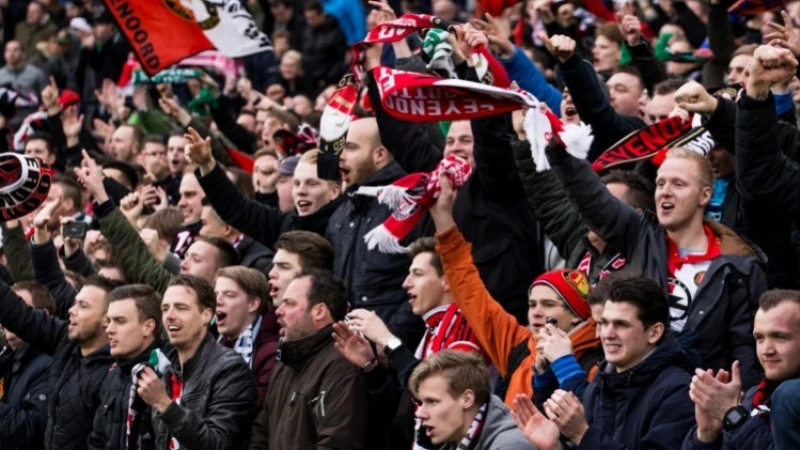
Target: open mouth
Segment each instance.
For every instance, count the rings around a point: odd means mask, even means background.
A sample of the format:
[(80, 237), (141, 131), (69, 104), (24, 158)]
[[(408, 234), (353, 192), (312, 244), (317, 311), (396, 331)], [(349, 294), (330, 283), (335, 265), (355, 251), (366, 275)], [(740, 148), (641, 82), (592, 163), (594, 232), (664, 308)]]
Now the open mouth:
[(298, 200), (296, 204), (297, 205), (297, 209), (302, 212), (306, 212), (311, 209), (310, 208), (312, 204), (310, 201), (306, 200)]
[(342, 167), (339, 168), (343, 180), (347, 180), (351, 171), (350, 169)]
[(572, 117), (576, 115), (577, 115), (577, 111), (575, 107), (567, 107), (565, 110), (565, 115), (568, 117)]
[(661, 204), (661, 209), (666, 212), (674, 209), (674, 204), (670, 202), (665, 202)]
[(223, 312), (217, 311), (216, 315), (217, 319), (217, 323), (218, 325), (224, 322), (227, 317), (227, 313), (225, 312)]
[(426, 436), (429, 437), (433, 434), (433, 429), (435, 429), (431, 426), (423, 425), (423, 427), (425, 430)]
[(408, 292), (409, 303), (413, 304), (416, 300), (417, 299), (417, 295), (409, 293)]
[(271, 282), (269, 283), (270, 287), (270, 295), (273, 299), (277, 299), (279, 295), (279, 288), (276, 286)]
[(182, 327), (175, 325), (171, 325), (167, 327), (167, 330), (169, 334), (174, 334), (180, 332), (182, 329)]

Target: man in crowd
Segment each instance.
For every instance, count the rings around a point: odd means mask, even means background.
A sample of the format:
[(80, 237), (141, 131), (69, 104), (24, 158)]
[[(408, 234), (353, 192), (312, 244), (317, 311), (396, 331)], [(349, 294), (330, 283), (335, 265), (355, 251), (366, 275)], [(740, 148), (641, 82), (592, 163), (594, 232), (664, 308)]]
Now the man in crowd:
[(208, 329), (214, 314), (216, 301), (213, 288), (206, 280), (188, 275), (180, 275), (173, 278), (163, 297), (161, 306), (163, 323), (172, 348), (167, 356), (170, 365), (161, 375), (152, 367), (148, 367), (139, 375), (137, 394), (154, 411), (155, 449), (191, 448), (238, 449), (246, 445), (253, 416), (253, 400), (256, 396), (256, 381), (246, 362), (234, 351), (217, 344)]
[[(4, 390), (0, 399), (0, 450), (12, 450), (18, 448), (27, 448), (33, 450), (44, 449), (44, 434), (47, 423), (47, 396), (48, 380), (52, 358), (19, 339), (13, 332), (5, 330), (5, 338), (7, 345), (0, 350), (0, 384)], [(34, 282), (21, 282), (12, 286), (13, 291), (29, 306), (50, 315), (55, 315), (55, 304), (46, 287)]]
[(179, 189), (180, 197), (178, 202), (178, 206), (183, 214), (184, 219), (181, 230), (175, 235), (171, 247), (171, 251), (181, 257), (185, 257), (187, 251), (198, 235), (202, 226), (202, 201), (206, 197), (191, 167), (186, 167), (182, 177)]
[(218, 342), (222, 345), (232, 349), (239, 353), (254, 373), (257, 382), (258, 394), (255, 404), (256, 408), (263, 405), (269, 383), (270, 376), (275, 365), (278, 348), (279, 330), (275, 310), (269, 295), (269, 286), (264, 274), (256, 270), (239, 266), (221, 268), (217, 273), (215, 291), (217, 299), (216, 308), (216, 323), (219, 334)]
[[(608, 288), (600, 326), (600, 334), (605, 356), (597, 377), (586, 389), (581, 400), (571, 392), (558, 389), (544, 404), (545, 419), (524, 395), (516, 399), (517, 412), (528, 411), (517, 418), (529, 441), (538, 448), (552, 448), (561, 434), (571, 443), (587, 449), (616, 448), (642, 449), (649, 448), (678, 448), (686, 432), (692, 427), (692, 405), (686, 394), (691, 378), (688, 360), (669, 328), (669, 308), (665, 294), (655, 281), (635, 276), (615, 277)], [(608, 413), (624, 410), (625, 414)]]
[[(172, 275), (161, 265), (167, 254), (161, 255), (160, 262), (150, 251), (139, 235), (108, 195), (103, 184), (103, 175), (94, 161), (85, 154), (85, 168), (76, 169), (76, 174), (83, 185), (92, 195), (96, 204), (93, 210), (100, 223), (103, 234), (108, 241), (119, 263), (127, 269), (127, 274), (133, 282), (150, 285), (160, 293), (165, 291)], [(200, 238), (189, 246), (186, 257), (180, 265), (180, 273), (201, 277), (210, 283), (214, 282), (216, 271), (220, 268), (238, 264), (239, 256), (231, 244), (220, 238)]]
[[(761, 376), (754, 357), (754, 344), (751, 333), (754, 301), (766, 288), (766, 280), (759, 254), (731, 230), (713, 221), (704, 222), (705, 209), (711, 199), (713, 178), (708, 160), (692, 150), (681, 148), (670, 150), (657, 173), (655, 199), (658, 222), (654, 222), (611, 194), (587, 161), (574, 158), (559, 143), (548, 147), (547, 155), (550, 164), (589, 227), (613, 248), (618, 250), (626, 259), (630, 268), (641, 271), (661, 285), (670, 295), (671, 328), (686, 342), (692, 342), (702, 358), (704, 366), (715, 368), (728, 367), (735, 358), (740, 361), (746, 386), (753, 386)], [(569, 42), (553, 40), (553, 51), (571, 52)]]
[(344, 319), (347, 306), (345, 285), (329, 271), (311, 270), (300, 274), (289, 285), (276, 312), (283, 342), (279, 362), (274, 371), (264, 406), (255, 422), (250, 449), (309, 448), (350, 449), (364, 449), (368, 414), (367, 393), (360, 370), (351, 364), (334, 349), (332, 324)]
[(240, 264), (244, 266), (258, 270), (266, 275), (271, 270), (273, 252), (269, 249), (249, 236), (222, 221), (208, 201), (207, 197), (203, 199), (203, 208), (201, 219), (203, 225), (199, 234), (204, 237), (222, 239), (230, 243), (237, 251), (241, 258)]
[(503, 377), (503, 396), (506, 404), (510, 406), (518, 394), (532, 395), (533, 367), (538, 358), (537, 340), (548, 321), (554, 319), (557, 327), (569, 334), (574, 351), (582, 369), (590, 378), (594, 377), (593, 368), (601, 357), (595, 330), (596, 324), (590, 317), (591, 312), (586, 300), (589, 290), (589, 283), (585, 276), (578, 271), (556, 270), (540, 275), (532, 284), (529, 291), (528, 327), (522, 326), (493, 299), (482, 282), (471, 256), (471, 246), (460, 233), (453, 218), (453, 207), (456, 195), (449, 180), (443, 175), (440, 179), (442, 190), (435, 206), (430, 211), (437, 233), (437, 252), (441, 257), (443, 268), (455, 300), (482, 346)]
[(273, 261), (273, 265), (268, 276), (271, 301), (275, 307), (279, 306), (288, 285), (302, 272), (314, 269), (323, 270), (331, 270), (333, 266), (333, 250), (329, 242), (320, 235), (307, 231), (290, 231), (281, 235), (275, 245), (276, 252)]
[(444, 350), (419, 363), (410, 376), (409, 386), (419, 405), (416, 415), (421, 420), (423, 428), (433, 444), (445, 449), (468, 448), (478, 450), (529, 450), (530, 446), (514, 424), (508, 408), (501, 399), (491, 394), (488, 368), (480, 357), (472, 353)]
[(140, 128), (133, 125), (124, 124), (116, 128), (111, 137), (109, 152), (111, 157), (115, 160), (131, 164), (138, 164), (143, 165), (142, 157), (141, 153), (144, 145), (144, 135)]
[(129, 448), (129, 442), (138, 442), (141, 448), (152, 448), (154, 444), (154, 436), (150, 418), (151, 412), (141, 401), (130, 404), (132, 380), (137, 374), (133, 370), (138, 364), (147, 363), (153, 353), (158, 351), (162, 331), (160, 312), (161, 296), (148, 285), (126, 285), (115, 289), (107, 295), (108, 309), (108, 324), (106, 328), (110, 346), (110, 353), (116, 360), (100, 388), (101, 406), (97, 408), (94, 418), (94, 428), (88, 439), (88, 448), (94, 450), (124, 450)]
[(42, 352), (53, 357), (47, 389), (48, 419), (45, 434), (45, 449), (85, 449), (87, 438), (92, 429), (92, 422), (96, 409), (100, 406), (99, 389), (113, 362), (109, 354), (108, 339), (105, 333), (107, 303), (105, 297), (117, 285), (100, 277), (91, 277), (84, 282), (69, 312), (69, 321), (63, 321), (29, 306), (4, 283), (0, 281), (0, 321), (5, 329), (10, 330), (22, 340)]
[(696, 426), (686, 437), (683, 448), (689, 450), (713, 447), (722, 447), (732, 449), (769, 448), (787, 449), (800, 447), (798, 404), (800, 397), (800, 291), (774, 290), (763, 293), (755, 318), (754, 329), (758, 358), (764, 370), (765, 378), (741, 397), (742, 382), (738, 362), (734, 362), (730, 372), (697, 369), (690, 388), (690, 395), (695, 405)]
[[(0, 85), (7, 85), (20, 92), (27, 95), (34, 95), (42, 91), (48, 84), (46, 75), (41, 70), (34, 66), (25, 62), (25, 53), (20, 43), (16, 40), (6, 41), (4, 50), (5, 65), (0, 70)], [(35, 111), (35, 106), (26, 106), (18, 109), (11, 122), (12, 126), (16, 128), (20, 126), (27, 115)]]

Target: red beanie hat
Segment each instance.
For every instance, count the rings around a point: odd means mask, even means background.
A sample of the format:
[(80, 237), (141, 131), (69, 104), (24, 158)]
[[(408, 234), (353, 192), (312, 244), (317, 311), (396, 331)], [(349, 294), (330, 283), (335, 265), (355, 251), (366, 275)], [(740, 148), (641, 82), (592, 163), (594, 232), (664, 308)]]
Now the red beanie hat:
[(588, 319), (591, 314), (591, 309), (588, 303), (587, 299), (590, 288), (589, 282), (587, 278), (583, 273), (576, 270), (566, 270), (560, 269), (547, 272), (535, 279), (530, 288), (532, 288), (537, 285), (544, 285), (554, 290), (574, 314), (582, 320)]

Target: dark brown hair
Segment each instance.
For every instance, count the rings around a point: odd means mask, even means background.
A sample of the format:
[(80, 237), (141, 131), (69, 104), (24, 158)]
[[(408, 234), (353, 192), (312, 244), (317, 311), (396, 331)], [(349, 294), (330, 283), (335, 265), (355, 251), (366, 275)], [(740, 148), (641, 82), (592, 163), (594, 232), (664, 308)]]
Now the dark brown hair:
[(216, 296), (213, 288), (209, 282), (202, 278), (189, 275), (177, 275), (172, 277), (167, 287), (178, 286), (185, 287), (191, 289), (195, 294), (198, 306), (201, 312), (206, 309), (211, 309), (214, 313), (216, 309)]
[(303, 270), (320, 269), (324, 269), (331, 270), (333, 266), (333, 259), (334, 253), (330, 242), (321, 236), (315, 233), (307, 231), (292, 231), (281, 234), (275, 245), (275, 250), (281, 250), (298, 255)]
[(156, 326), (154, 336), (160, 335), (162, 326), (161, 321), (162, 314), (161, 309), (162, 296), (151, 287), (143, 284), (134, 284), (119, 287), (108, 293), (107, 298), (108, 303), (125, 300), (133, 300), (137, 308), (140, 324), (152, 318), (155, 322)]
[(54, 300), (45, 286), (39, 283), (32, 281), (22, 281), (14, 284), (12, 288), (15, 292), (24, 291), (29, 292), (32, 298), (33, 308), (40, 310), (45, 310), (51, 315), (55, 314), (56, 310), (56, 305)]

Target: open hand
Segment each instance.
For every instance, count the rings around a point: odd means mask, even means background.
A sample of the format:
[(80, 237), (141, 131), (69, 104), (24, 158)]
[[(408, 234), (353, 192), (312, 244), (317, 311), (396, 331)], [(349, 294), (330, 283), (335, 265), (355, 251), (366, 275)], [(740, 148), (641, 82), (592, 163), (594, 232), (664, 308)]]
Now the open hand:
[(561, 449), (560, 438), (560, 431), (557, 425), (539, 412), (529, 397), (523, 394), (519, 394), (513, 403), (514, 407), (511, 413), (513, 419), (518, 427), (529, 442), (534, 445), (537, 450), (554, 450)]
[(360, 368), (366, 364), (374, 360), (376, 356), (366, 338), (351, 330), (346, 322), (341, 321), (333, 325), (333, 339), (335, 344), (335, 348), (349, 361), (354, 365)]

